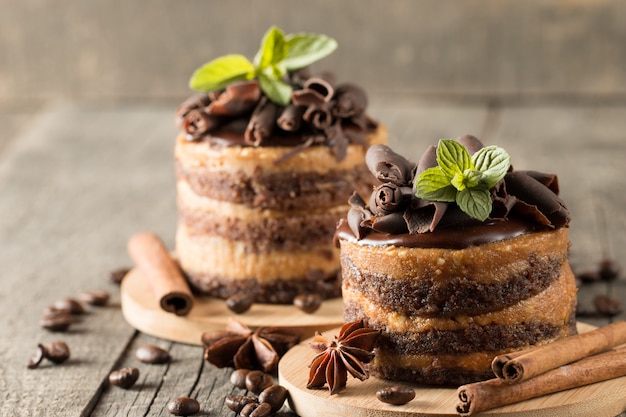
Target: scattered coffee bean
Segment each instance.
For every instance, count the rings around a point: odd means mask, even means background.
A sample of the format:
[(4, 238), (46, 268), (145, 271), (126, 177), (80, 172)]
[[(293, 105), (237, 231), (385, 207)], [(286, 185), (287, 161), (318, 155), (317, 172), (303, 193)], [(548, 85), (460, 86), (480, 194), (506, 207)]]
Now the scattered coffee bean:
[(113, 371), (109, 375), (109, 382), (113, 385), (126, 389), (132, 387), (139, 377), (139, 370), (134, 367), (129, 367)]
[(89, 305), (96, 306), (103, 306), (107, 304), (111, 295), (107, 292), (102, 290), (94, 290), (88, 291), (83, 293), (79, 295), (79, 299), (85, 303)]
[(172, 414), (178, 416), (186, 416), (194, 414), (200, 412), (200, 405), (198, 401), (192, 398), (186, 397), (180, 397), (175, 399), (168, 402), (167, 407), (168, 411)]
[(73, 322), (73, 319), (69, 313), (59, 312), (56, 313), (48, 312), (40, 319), (39, 323), (40, 327), (50, 331), (57, 332), (62, 332), (66, 331)]
[(109, 279), (113, 283), (117, 284), (121, 284), (121, 283), (123, 279), (127, 274), (130, 270), (130, 268), (120, 268), (110, 272)]
[(273, 379), (271, 375), (258, 370), (254, 370), (249, 372), (246, 376), (245, 381), (245, 385), (247, 390), (255, 394), (259, 394), (266, 388), (273, 384)]
[(376, 392), (376, 397), (382, 402), (394, 405), (401, 405), (405, 404), (409, 402), (415, 398), (415, 393), (414, 389), (408, 387), (396, 386), (381, 389)]
[(262, 391), (259, 395), (258, 399), (260, 403), (265, 403), (270, 404), (272, 413), (278, 411), (283, 405), (287, 397), (288, 392), (286, 388), (280, 385), (271, 385)]
[(37, 368), (44, 358), (45, 354), (45, 348), (42, 344), (38, 344), (36, 352), (33, 355), (29, 360), (27, 366), (30, 370), (31, 369)]
[(272, 408), (270, 404), (266, 403), (260, 403), (249, 415), (249, 417), (267, 417), (271, 415), (272, 413)]
[(600, 279), (600, 275), (598, 272), (594, 271), (585, 271), (576, 275), (576, 279), (577, 278), (583, 283), (591, 283), (598, 282)]
[(86, 312), (82, 304), (76, 300), (72, 298), (66, 298), (53, 303), (53, 307), (60, 310), (69, 311), (70, 314), (82, 314)]
[(165, 350), (158, 346), (151, 344), (147, 344), (140, 347), (136, 350), (135, 355), (136, 359), (143, 363), (154, 364), (161, 364), (169, 362), (171, 358), (169, 352)]
[(256, 401), (255, 403), (251, 403), (245, 404), (239, 412), (241, 417), (250, 417), (259, 405)]
[(237, 314), (242, 314), (250, 309), (254, 302), (254, 296), (249, 294), (236, 294), (226, 299), (226, 306), (232, 311)]
[(230, 379), (231, 384), (238, 388), (246, 388), (246, 377), (250, 370), (246, 369), (237, 369), (231, 374)]
[(621, 267), (617, 263), (610, 259), (604, 259), (599, 262), (598, 267), (598, 273), (601, 279), (606, 281), (610, 281), (614, 280), (618, 278), (621, 272)]
[(322, 297), (318, 294), (301, 294), (294, 297), (293, 304), (298, 308), (307, 314), (311, 314), (318, 310), (322, 302)]
[(598, 313), (605, 316), (614, 316), (619, 314), (623, 312), (623, 305), (621, 301), (613, 297), (605, 295), (597, 295), (593, 301), (595, 307)]
[(228, 395), (225, 400), (225, 404), (228, 408), (237, 413), (240, 413), (244, 407), (248, 404), (254, 403), (258, 403), (258, 399), (256, 397), (244, 395)]
[(44, 347), (44, 356), (49, 360), (57, 364), (62, 363), (66, 361), (70, 358), (70, 351), (69, 347), (65, 342), (61, 341), (53, 341)]

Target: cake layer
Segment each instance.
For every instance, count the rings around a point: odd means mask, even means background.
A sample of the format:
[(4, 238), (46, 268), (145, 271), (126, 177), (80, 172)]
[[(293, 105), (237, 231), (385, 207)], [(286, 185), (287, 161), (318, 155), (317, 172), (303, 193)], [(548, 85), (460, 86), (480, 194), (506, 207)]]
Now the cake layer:
[(502, 241), (460, 249), (385, 247), (365, 246), (340, 239), (342, 269), (344, 285), (362, 293), (370, 300), (376, 300), (379, 306), (393, 310), (402, 315), (413, 316), (449, 317), (461, 315), (477, 315), (491, 311), (497, 311), (541, 292), (557, 279), (561, 273), (561, 266), (566, 264), (569, 242), (566, 228), (526, 234)]
[(185, 182), (179, 181), (177, 185), (178, 194), (177, 203), (180, 222), (184, 223), (189, 236), (218, 236), (228, 240), (241, 242), (246, 253), (266, 253), (270, 251), (305, 251), (312, 246), (329, 245), (337, 222), (347, 211), (350, 206), (344, 205), (324, 210), (296, 211), (281, 211), (251, 208), (241, 205), (211, 199), (196, 195)]
[(176, 236), (176, 249), (180, 264), (184, 271), (189, 274), (199, 273), (222, 277), (227, 277), (234, 280), (241, 279), (255, 279), (261, 282), (265, 282), (280, 279), (285, 280), (302, 279), (313, 269), (321, 271), (326, 275), (338, 270), (338, 252), (331, 244), (311, 246), (308, 250), (299, 252), (283, 251), (272, 251), (265, 253), (251, 253), (246, 250), (246, 244), (241, 242), (233, 241), (217, 236), (194, 236), (190, 235), (185, 225), (179, 223)]
[[(344, 205), (355, 189), (361, 192), (370, 192), (373, 178), (364, 164), (365, 147), (353, 144), (348, 146), (346, 158), (338, 162), (327, 147), (315, 146), (306, 149), (279, 163), (275, 163), (281, 156), (293, 150), (289, 147), (265, 147), (217, 146), (206, 141), (189, 142), (181, 134), (177, 140), (175, 152), (177, 178), (187, 182), (196, 194), (218, 200), (241, 204), (251, 207), (266, 208), (276, 210), (303, 210), (313, 207), (318, 209)], [(381, 125), (375, 133), (368, 136), (370, 143), (385, 142), (386, 133)]]

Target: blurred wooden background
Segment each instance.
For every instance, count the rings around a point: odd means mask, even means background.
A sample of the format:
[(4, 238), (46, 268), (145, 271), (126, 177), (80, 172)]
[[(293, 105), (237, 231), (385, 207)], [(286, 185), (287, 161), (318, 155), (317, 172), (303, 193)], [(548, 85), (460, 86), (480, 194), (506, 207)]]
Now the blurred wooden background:
[(287, 32), (306, 31), (325, 33), (338, 39), (340, 47), (333, 55), (317, 65), (316, 69), (334, 68), (340, 80), (351, 79), (365, 86), (373, 97), (383, 97), (391, 94), (469, 100), (565, 99), (570, 100), (623, 100), (626, 96), (626, 2), (617, 0), (319, 0), (306, 2), (289, 0), (88, 0), (0, 0), (0, 105), (5, 112), (49, 100), (159, 100), (178, 99), (188, 94), (187, 81), (192, 71), (203, 63), (222, 54), (237, 52), (252, 57), (265, 30), (274, 23)]

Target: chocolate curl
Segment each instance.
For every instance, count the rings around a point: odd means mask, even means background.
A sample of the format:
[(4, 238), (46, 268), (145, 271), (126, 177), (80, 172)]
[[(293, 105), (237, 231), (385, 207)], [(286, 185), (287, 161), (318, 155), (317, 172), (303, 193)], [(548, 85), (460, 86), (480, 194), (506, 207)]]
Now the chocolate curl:
[(469, 154), (472, 155), (484, 147), (484, 146), (480, 140), (474, 136), (470, 135), (463, 135), (455, 140), (462, 145), (467, 149)]
[(351, 196), (348, 201), (352, 208), (348, 211), (347, 218), (348, 225), (358, 240), (359, 240), (366, 236), (370, 229), (364, 226), (364, 222), (368, 221), (372, 216), (371, 212), (367, 210), (365, 202), (355, 191)]
[(325, 130), (326, 135), (328, 138), (328, 144), (336, 159), (339, 161), (343, 160), (347, 154), (347, 148), (349, 144), (349, 141), (347, 137), (344, 133), (340, 122), (338, 121)]
[(292, 103), (296, 105), (306, 106), (307, 108), (303, 115), (304, 120), (313, 127), (318, 130), (326, 130), (332, 126), (333, 120), (330, 108), (330, 101), (334, 93), (333, 87), (325, 80), (316, 77), (308, 80), (305, 84), (303, 89), (292, 92)]
[(559, 189), (558, 178), (555, 174), (545, 173), (534, 171), (529, 170), (527, 171), (518, 171), (524, 173), (538, 181), (547, 187), (553, 192), (558, 195), (560, 191)]
[(139, 270), (152, 289), (155, 298), (160, 307), (165, 311), (180, 316), (188, 315), (193, 305), (193, 296), (177, 264), (173, 261), (163, 243), (155, 234), (146, 232), (136, 234), (129, 239), (127, 246), (129, 254)]
[(330, 82), (320, 77), (313, 77), (305, 82), (304, 87), (303, 85), (304, 90), (309, 90), (317, 92), (321, 96), (325, 102), (329, 102), (332, 98), (334, 94), (334, 89)]
[(384, 233), (397, 234), (407, 233), (408, 231), (407, 223), (404, 219), (403, 213), (399, 212), (395, 212), (382, 216), (376, 216), (364, 221), (362, 225), (371, 227), (373, 230)]
[(243, 114), (252, 110), (261, 97), (261, 91), (257, 80), (252, 80), (233, 83), (227, 86), (224, 92), (219, 95), (216, 100), (210, 103), (205, 111), (210, 114), (228, 116), (237, 116)]
[(266, 139), (270, 137), (274, 129), (279, 107), (268, 99), (266, 96), (263, 96), (257, 105), (251, 116), (250, 121), (244, 133), (244, 138), (245, 142), (253, 146), (259, 146)]
[(400, 187), (392, 183), (386, 183), (376, 187), (370, 197), (370, 209), (375, 216), (383, 216), (395, 212), (402, 211), (402, 209), (406, 204), (406, 197), (410, 198), (411, 190), (409, 187)]
[(370, 147), (366, 153), (366, 165), (376, 179), (382, 182), (390, 182), (396, 185), (401, 186), (409, 185), (412, 180), (412, 170), (415, 165), (402, 156), (396, 153), (388, 146), (380, 144), (375, 144)]
[(183, 117), (181, 128), (194, 139), (204, 134), (220, 125), (221, 121), (221, 118), (217, 116), (207, 114), (203, 109), (192, 109)]
[(282, 110), (282, 114), (277, 118), (277, 124), (282, 130), (290, 132), (295, 132), (300, 128), (302, 120), (303, 115), (307, 107), (290, 104)]
[(193, 95), (185, 100), (184, 102), (179, 105), (175, 113), (176, 124), (179, 128), (183, 129), (183, 123), (184, 119), (190, 110), (203, 108), (209, 105), (211, 101), (211, 99), (209, 95), (205, 93), (199, 93)]
[(513, 209), (515, 211), (532, 218), (539, 223), (551, 227), (563, 227), (568, 225), (570, 220), (569, 212), (564, 203), (554, 192), (540, 182), (523, 171), (514, 171), (506, 174), (505, 179), (507, 192), (518, 200)]
[(367, 96), (363, 89), (353, 84), (346, 83), (337, 87), (334, 98), (335, 105), (332, 110), (333, 116), (341, 118), (351, 118), (363, 115), (368, 103)]

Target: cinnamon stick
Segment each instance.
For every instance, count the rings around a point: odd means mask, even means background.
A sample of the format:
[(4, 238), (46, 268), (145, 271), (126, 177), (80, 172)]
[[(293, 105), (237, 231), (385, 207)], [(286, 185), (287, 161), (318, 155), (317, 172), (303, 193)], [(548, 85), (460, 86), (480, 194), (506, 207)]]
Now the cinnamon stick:
[(573, 363), (558, 368), (516, 384), (509, 384), (498, 378), (466, 385), (459, 387), (457, 393), (460, 401), (457, 406), (457, 411), (462, 417), (471, 415), (494, 408), (557, 392), (619, 377), (626, 376), (626, 346), (617, 349), (585, 358)]
[(164, 311), (181, 316), (188, 314), (193, 305), (193, 298), (187, 282), (183, 277), (177, 264), (173, 261), (163, 243), (154, 233), (143, 232), (134, 235), (128, 240), (127, 249), (132, 259), (150, 285), (158, 304)]
[(518, 383), (555, 368), (626, 343), (626, 321), (619, 321), (589, 332), (565, 338), (544, 346), (498, 356), (492, 361), (492, 369), (497, 377), (508, 383)]

